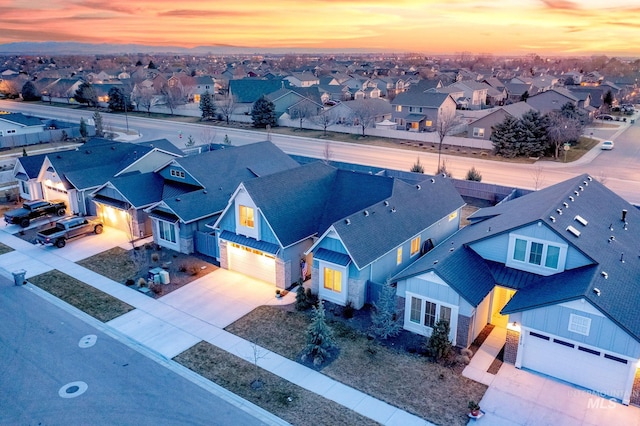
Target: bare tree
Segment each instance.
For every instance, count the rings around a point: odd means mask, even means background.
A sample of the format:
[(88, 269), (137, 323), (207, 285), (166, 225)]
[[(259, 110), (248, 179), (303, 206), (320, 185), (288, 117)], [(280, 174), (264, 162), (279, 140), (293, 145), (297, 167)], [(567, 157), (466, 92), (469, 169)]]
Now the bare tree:
[(230, 118), (234, 111), (236, 102), (236, 98), (233, 95), (229, 94), (222, 99), (218, 102), (218, 109), (225, 120), (227, 124), (229, 124)]
[(449, 112), (441, 115), (438, 119), (436, 124), (436, 128), (439, 139), (438, 152), (438, 163), (437, 174), (441, 173), (441, 158), (442, 146), (445, 138), (449, 133), (457, 124), (455, 112)]
[(558, 111), (553, 111), (547, 114), (548, 125), (547, 130), (548, 137), (552, 147), (554, 150), (554, 157), (559, 158), (560, 149), (564, 144), (577, 141), (582, 132), (582, 127), (579, 120), (567, 117)]
[(303, 121), (317, 115), (317, 108), (315, 108), (307, 102), (304, 101), (304, 100), (289, 108), (289, 114), (291, 118), (299, 120), (299, 129), (302, 130)]
[(376, 102), (372, 99), (364, 99), (364, 100), (355, 102), (350, 106), (353, 112), (353, 118), (357, 121), (357, 125), (361, 127), (362, 131), (362, 136), (365, 137), (365, 130), (370, 127), (374, 125), (377, 114)]
[(134, 95), (134, 97), (138, 110), (145, 109), (150, 117), (150, 110), (153, 105), (154, 96), (155, 94), (152, 88), (143, 87), (138, 90)]
[(216, 130), (210, 127), (207, 127), (202, 130), (200, 135), (200, 139), (202, 142), (202, 144), (208, 145), (213, 144), (216, 136)]
[(332, 153), (330, 145), (328, 141), (324, 143), (325, 144), (323, 152), (323, 161), (325, 164), (329, 164), (330, 160), (331, 162)]
[(169, 108), (171, 115), (173, 115), (175, 109), (180, 105), (184, 104), (183, 100), (181, 96), (180, 89), (176, 87), (171, 87), (167, 84), (164, 84), (161, 89), (160, 93), (164, 98), (166, 106)]
[(311, 117), (311, 121), (316, 125), (322, 127), (324, 136), (327, 136), (327, 129), (331, 126), (337, 124), (338, 120), (335, 113), (330, 110), (325, 110), (319, 114)]
[(543, 166), (538, 164), (537, 164), (534, 169), (532, 173), (532, 177), (534, 182), (534, 189), (537, 191), (540, 187), (541, 186), (544, 179), (543, 172)]

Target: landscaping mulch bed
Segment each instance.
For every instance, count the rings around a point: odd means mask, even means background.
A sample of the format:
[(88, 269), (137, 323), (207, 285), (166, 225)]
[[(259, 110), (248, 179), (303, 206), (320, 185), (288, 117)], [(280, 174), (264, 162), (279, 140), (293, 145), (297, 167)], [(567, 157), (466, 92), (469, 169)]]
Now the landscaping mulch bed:
[[(193, 281), (208, 274), (218, 268), (212, 261), (195, 255), (188, 255), (171, 250), (149, 243), (132, 250), (126, 250), (120, 247), (116, 247), (78, 262), (78, 264), (115, 281), (129, 286), (140, 290), (140, 279), (144, 279), (144, 286), (152, 290), (147, 293), (152, 297), (157, 298), (176, 290)], [(149, 271), (155, 268), (160, 268), (169, 272), (170, 284), (155, 284), (149, 281)]]
[(177, 362), (245, 399), (259, 406), (294, 425), (376, 425), (377, 423), (341, 405), (298, 386), (278, 376), (259, 368), (253, 364), (233, 355), (206, 342), (201, 342), (174, 358)]
[(124, 314), (134, 309), (133, 307), (118, 299), (57, 270), (53, 270), (33, 277), (27, 280), (32, 284), (46, 291), (86, 313), (103, 322), (107, 322)]
[[(401, 333), (398, 337), (380, 341), (368, 333), (369, 323), (367, 309), (355, 311), (353, 318), (346, 319), (341, 314), (344, 308), (326, 303), (326, 316), (339, 350), (338, 356), (320, 369), (323, 374), (436, 424), (459, 425), (467, 424), (468, 400), (480, 401), (486, 390), (486, 386), (464, 377), (460, 373), (464, 365), (445, 365), (432, 362), (422, 355), (425, 338), (408, 332)], [(261, 306), (225, 329), (230, 332), (244, 338), (294, 361), (298, 361), (305, 344), (305, 331), (310, 321), (310, 311), (298, 312), (290, 306)]]

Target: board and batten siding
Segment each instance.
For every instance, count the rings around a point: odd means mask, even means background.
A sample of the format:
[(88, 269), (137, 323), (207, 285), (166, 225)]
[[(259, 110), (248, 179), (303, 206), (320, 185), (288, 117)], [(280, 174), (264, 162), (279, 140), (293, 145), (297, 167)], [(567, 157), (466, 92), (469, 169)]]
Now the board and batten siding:
[[(599, 312), (588, 301), (577, 301), (543, 307), (522, 312), (522, 326), (552, 334), (582, 343), (635, 358), (640, 358), (640, 343)], [(587, 317), (591, 319), (590, 327), (588, 336), (573, 332), (568, 329), (571, 314)]]
[(324, 248), (324, 249), (340, 253), (347, 254), (347, 252), (340, 240), (328, 236), (324, 238), (320, 242), (316, 247), (316, 248)]
[(436, 301), (440, 301), (450, 305), (460, 306), (460, 297), (457, 292), (445, 283), (433, 272), (429, 272), (419, 276), (409, 278), (398, 283), (397, 292), (397, 296), (406, 298), (406, 292), (410, 292), (423, 297)]

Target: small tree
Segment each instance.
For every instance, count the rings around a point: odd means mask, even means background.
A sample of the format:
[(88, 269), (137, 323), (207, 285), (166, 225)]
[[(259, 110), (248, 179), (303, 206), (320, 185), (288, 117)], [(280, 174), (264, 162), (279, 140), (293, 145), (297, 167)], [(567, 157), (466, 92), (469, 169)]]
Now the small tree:
[(526, 102), (529, 97), (530, 96), (528, 91), (525, 91), (521, 96), (519, 101)]
[(435, 323), (432, 333), (427, 344), (427, 350), (432, 358), (437, 361), (447, 357), (452, 352), (452, 345), (449, 339), (450, 328), (449, 321), (441, 319)]
[(411, 172), (424, 174), (424, 168), (420, 161), (420, 159), (418, 156), (416, 163), (414, 163), (414, 164), (410, 170)]
[(338, 119), (334, 113), (330, 111), (324, 111), (319, 114), (315, 116), (311, 117), (311, 121), (318, 126), (322, 127), (324, 136), (327, 136), (327, 128), (337, 123)]
[(27, 150), (26, 152), (26, 148), (23, 148), (22, 156), (25, 157), (29, 156), (28, 155)]
[(82, 82), (78, 87), (74, 95), (76, 101), (82, 104), (86, 104), (90, 107), (93, 106), (97, 106), (97, 95), (94, 88), (91, 84), (87, 82)]
[(87, 124), (84, 118), (81, 118), (80, 123), (79, 130), (81, 137), (86, 138), (88, 134)]
[(190, 147), (194, 145), (195, 144), (195, 140), (193, 139), (192, 135), (189, 135), (187, 141), (185, 142), (185, 146), (188, 147)]
[(396, 314), (396, 288), (392, 286), (391, 282), (387, 280), (383, 286), (379, 299), (373, 306), (374, 308), (371, 315), (372, 325), (371, 329), (375, 334), (383, 339), (387, 339), (389, 337), (393, 337), (398, 335), (401, 329), (401, 324), (397, 321)]
[(108, 102), (110, 110), (119, 112), (128, 110), (131, 111), (133, 107), (128, 96), (124, 92), (122, 88), (118, 87), (113, 87), (109, 89), (108, 96), (109, 100)]
[(101, 116), (100, 112), (96, 111), (93, 115), (94, 124), (95, 128), (95, 135), (98, 137), (103, 137), (104, 135), (104, 131), (102, 115)]
[(252, 118), (254, 127), (262, 128), (266, 128), (268, 126), (274, 127), (277, 126), (277, 119), (275, 111), (275, 105), (263, 95), (254, 104), (251, 113)]
[(223, 142), (224, 144), (228, 146), (232, 146), (232, 143), (228, 135), (229, 134), (225, 134), (225, 136)]
[(503, 121), (492, 127), (492, 133), (490, 139), (492, 141), (494, 148), (494, 152), (496, 155), (500, 155), (506, 158), (512, 158), (520, 155), (522, 151), (520, 146), (521, 138), (520, 124), (518, 120), (511, 116), (507, 116)]
[(209, 120), (215, 118), (215, 105), (213, 99), (213, 97), (209, 91), (205, 91), (200, 97), (199, 109), (201, 110), (202, 114), (202, 120)]
[(608, 111), (611, 109), (613, 102), (614, 98), (612, 93), (611, 90), (608, 90), (604, 96), (603, 99), (603, 104), (606, 108), (607, 112)]
[(301, 311), (308, 309), (310, 305), (305, 288), (300, 282), (296, 291), (295, 306), (296, 310)]
[(154, 64), (152, 60), (151, 60), (148, 65), (148, 69), (157, 69), (156, 65)]
[(39, 95), (35, 86), (32, 81), (28, 81), (23, 85), (21, 94), (24, 101), (35, 101), (40, 100), (40, 95)]
[(469, 169), (465, 178), (466, 180), (479, 182), (482, 180), (482, 176), (478, 170), (477, 170), (474, 165), (471, 169)]
[(443, 160), (436, 172), (436, 175), (443, 175), (447, 177), (452, 178), (453, 176), (451, 172), (448, 169), (446, 160)]
[(220, 112), (224, 118), (227, 124), (229, 124), (230, 118), (235, 108), (235, 97), (229, 94), (230, 95), (225, 96), (222, 100), (218, 102), (218, 108)]
[(365, 137), (365, 130), (375, 124), (375, 119), (378, 114), (377, 111), (377, 105), (374, 99), (365, 99), (355, 103), (351, 107), (353, 114), (353, 118), (357, 121), (357, 125), (362, 129), (362, 136)]
[(154, 100), (155, 94), (153, 88), (147, 87), (140, 87), (135, 94), (135, 99), (138, 110), (144, 109), (150, 117), (150, 109), (154, 104)]
[(439, 140), (438, 149), (438, 172), (441, 167), (441, 155), (443, 143), (445, 138), (449, 133), (457, 124), (455, 115), (455, 111), (453, 112), (444, 113), (441, 117), (439, 117), (437, 122), (436, 129), (438, 136)]
[(322, 364), (329, 357), (329, 351), (334, 347), (333, 332), (326, 322), (324, 304), (321, 300), (317, 306), (313, 306), (313, 314), (312, 321), (306, 331), (307, 339), (307, 344), (303, 351), (302, 360), (305, 361), (309, 358), (312, 360), (313, 364), (317, 366)]

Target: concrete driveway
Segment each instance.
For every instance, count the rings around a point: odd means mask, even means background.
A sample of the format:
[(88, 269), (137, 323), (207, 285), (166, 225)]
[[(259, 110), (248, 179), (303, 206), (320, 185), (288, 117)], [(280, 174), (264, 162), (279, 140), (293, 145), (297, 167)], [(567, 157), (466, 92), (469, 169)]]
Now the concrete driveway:
[(622, 405), (560, 381), (527, 371), (517, 369), (512, 365), (504, 363), (491, 383), (480, 404), (482, 410), (486, 413), (481, 419), (471, 420), (468, 424), (485, 424), (494, 426), (505, 425), (525, 425), (530, 426), (555, 425), (613, 425), (640, 426), (640, 408)]

